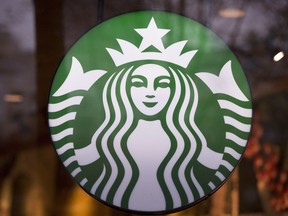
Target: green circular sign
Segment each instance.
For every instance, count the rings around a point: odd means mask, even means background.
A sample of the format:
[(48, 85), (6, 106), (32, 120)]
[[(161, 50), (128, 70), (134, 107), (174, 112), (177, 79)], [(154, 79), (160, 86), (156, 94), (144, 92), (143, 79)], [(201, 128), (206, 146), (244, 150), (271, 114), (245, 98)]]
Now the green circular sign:
[(58, 68), (51, 87), (49, 102), (49, 125), (55, 148), (63, 164), (80, 186), (92, 196), (110, 206), (136, 213), (163, 213), (174, 212), (193, 205), (206, 198), (219, 188), (235, 168), (244, 151), (250, 131), (252, 113), (250, 92), (245, 75), (238, 61), (229, 48), (212, 32), (204, 26), (188, 18), (168, 12), (150, 11), (143, 11), (125, 14), (108, 20), (90, 30), (78, 40), (65, 56)]

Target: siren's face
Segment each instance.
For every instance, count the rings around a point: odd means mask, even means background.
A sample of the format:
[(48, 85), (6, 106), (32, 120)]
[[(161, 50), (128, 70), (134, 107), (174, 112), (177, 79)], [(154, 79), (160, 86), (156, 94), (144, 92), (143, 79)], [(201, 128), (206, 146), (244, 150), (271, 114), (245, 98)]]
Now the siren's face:
[(152, 116), (157, 114), (164, 108), (168, 101), (170, 96), (171, 91), (170, 86), (170, 75), (168, 71), (164, 67), (154, 64), (147, 64), (139, 67), (134, 71), (133, 71), (131, 77), (131, 97), (137, 109), (144, 114), (148, 116)]

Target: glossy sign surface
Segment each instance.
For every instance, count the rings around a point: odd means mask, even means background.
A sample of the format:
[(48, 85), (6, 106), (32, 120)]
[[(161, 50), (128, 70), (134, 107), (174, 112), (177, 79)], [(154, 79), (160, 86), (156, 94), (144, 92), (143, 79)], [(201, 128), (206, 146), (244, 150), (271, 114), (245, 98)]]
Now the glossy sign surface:
[(125, 14), (106, 21), (90, 30), (78, 40), (65, 56), (58, 68), (51, 87), (49, 102), (49, 124), (52, 138), (57, 152), (64, 165), (81, 187), (93, 197), (113, 207), (132, 212), (157, 213), (173, 212), (195, 204), (208, 196), (221, 186), (236, 166), (245, 148), (249, 134), (252, 114), (250, 93), (246, 78), (237, 59), (225, 44), (213, 33), (201, 24), (182, 16), (166, 12), (144, 11)]

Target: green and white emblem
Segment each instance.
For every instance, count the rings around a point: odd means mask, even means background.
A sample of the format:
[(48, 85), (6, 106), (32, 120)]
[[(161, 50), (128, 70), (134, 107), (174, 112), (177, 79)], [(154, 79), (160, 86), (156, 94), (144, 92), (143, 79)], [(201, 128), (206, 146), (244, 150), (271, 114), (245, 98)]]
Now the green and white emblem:
[(252, 114), (250, 93), (246, 78), (239, 63), (233, 54), (222, 41), (203, 25), (182, 16), (166, 12), (144, 11), (125, 14), (111, 19), (93, 28), (75, 43), (63, 59), (57, 71), (51, 88), (49, 102), (49, 124), (52, 138), (57, 152), (64, 165), (81, 187), (93, 197), (113, 207), (137, 213), (164, 213), (173, 212), (190, 206), (207, 197), (223, 184), (238, 163), (245, 148), (249, 134)]

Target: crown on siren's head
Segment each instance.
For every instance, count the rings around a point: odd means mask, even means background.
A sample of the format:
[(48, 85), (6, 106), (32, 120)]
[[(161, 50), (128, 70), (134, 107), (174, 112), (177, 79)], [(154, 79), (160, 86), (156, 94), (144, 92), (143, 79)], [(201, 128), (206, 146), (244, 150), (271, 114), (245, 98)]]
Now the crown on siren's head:
[[(197, 50), (192, 50), (185, 53), (181, 54), (184, 47), (188, 40), (175, 42), (166, 48), (165, 49), (162, 41), (162, 37), (168, 33), (171, 29), (162, 29), (158, 28), (153, 17), (152, 17), (147, 28), (134, 29), (137, 33), (141, 35), (143, 39), (139, 47), (137, 47), (133, 44), (126, 40), (118, 39), (117, 40), (121, 48), (122, 52), (116, 50), (111, 48), (106, 48), (108, 52), (112, 58), (116, 66), (120, 66), (124, 64), (136, 61), (143, 60), (156, 60), (174, 63), (184, 68), (186, 68), (193, 57), (196, 54)], [(151, 46), (154, 46), (159, 52), (144, 51)]]

